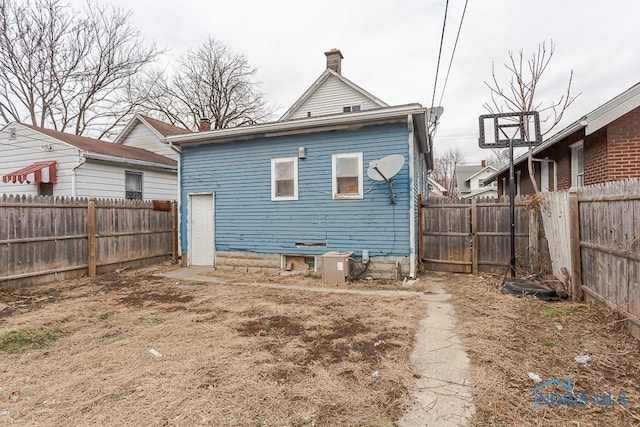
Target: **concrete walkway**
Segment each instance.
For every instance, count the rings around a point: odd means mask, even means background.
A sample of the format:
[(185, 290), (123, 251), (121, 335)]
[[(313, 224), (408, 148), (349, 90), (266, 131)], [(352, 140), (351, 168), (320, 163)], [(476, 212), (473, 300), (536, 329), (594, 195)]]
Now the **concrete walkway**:
[(398, 424), (402, 427), (433, 426), (444, 427), (464, 426), (470, 421), (475, 411), (473, 402), (471, 385), (468, 380), (469, 361), (465, 350), (455, 331), (455, 313), (453, 305), (448, 301), (452, 298), (445, 290), (446, 275), (429, 276), (428, 280), (430, 287), (428, 293), (405, 291), (332, 288), (303, 286), (267, 283), (228, 283), (222, 279), (199, 274), (210, 269), (190, 267), (165, 273), (165, 276), (174, 279), (241, 286), (258, 286), (267, 288), (305, 291), (309, 292), (375, 295), (397, 297), (415, 297), (423, 299), (427, 304), (425, 317), (420, 323), (413, 354), (411, 359), (417, 378), (413, 392), (411, 405)]
[(411, 358), (415, 371), (421, 377), (416, 380), (414, 401), (398, 424), (402, 427), (429, 426), (450, 427), (467, 425), (475, 412), (471, 385), (468, 379), (469, 362), (465, 349), (455, 331), (455, 309), (449, 301), (451, 297), (445, 289), (446, 276), (429, 277), (430, 294), (422, 296), (427, 303), (426, 316), (420, 323), (413, 354)]

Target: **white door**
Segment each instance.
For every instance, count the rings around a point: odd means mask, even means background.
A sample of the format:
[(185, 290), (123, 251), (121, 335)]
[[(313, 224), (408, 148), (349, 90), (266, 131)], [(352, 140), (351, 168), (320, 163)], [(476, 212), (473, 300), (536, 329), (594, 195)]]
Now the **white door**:
[(214, 262), (215, 251), (214, 244), (214, 198), (213, 194), (198, 194), (189, 196), (189, 238), (189, 252), (190, 265), (197, 266), (207, 266), (214, 267)]

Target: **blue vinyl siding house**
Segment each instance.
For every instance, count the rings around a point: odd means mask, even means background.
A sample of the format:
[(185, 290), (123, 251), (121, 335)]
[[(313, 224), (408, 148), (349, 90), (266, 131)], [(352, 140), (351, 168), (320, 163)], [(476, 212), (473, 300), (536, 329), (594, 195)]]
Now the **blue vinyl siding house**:
[[(368, 274), (375, 277), (414, 276), (417, 270), (417, 194), (427, 195), (427, 161), (430, 151), (426, 130), (426, 110), (417, 104), (389, 107), (351, 83), (342, 85), (343, 77), (328, 67), (312, 90), (308, 91), (280, 121), (237, 128), (208, 131), (169, 137), (168, 141), (181, 149), (179, 169), (180, 193), (180, 247), (189, 264), (244, 271), (283, 269), (290, 259), (302, 259), (317, 268), (323, 254), (330, 251), (348, 251), (359, 257), (367, 249), (371, 262)], [(395, 203), (391, 205), (387, 183), (367, 177), (368, 163), (393, 154), (402, 155), (405, 160), (400, 171), (392, 180)], [(330, 109), (325, 96), (314, 102), (314, 95), (328, 87), (336, 93), (336, 113), (315, 115), (314, 111)], [(347, 112), (343, 105), (365, 105), (377, 104)], [(303, 118), (286, 118), (299, 113), (299, 108), (307, 110)]]

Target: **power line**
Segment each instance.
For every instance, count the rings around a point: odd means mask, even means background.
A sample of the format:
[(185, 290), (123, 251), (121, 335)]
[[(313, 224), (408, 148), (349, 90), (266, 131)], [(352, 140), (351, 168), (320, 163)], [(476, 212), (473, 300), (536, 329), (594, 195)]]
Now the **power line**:
[(434, 86), (431, 104), (433, 108), (435, 100), (437, 83), (442, 51), (443, 47), (443, 43), (446, 25), (447, 15), (449, 0), (446, 1), (445, 11), (442, 30), (440, 43), (438, 57)]
[(465, 3), (460, 22), (455, 41), (451, 57), (446, 76), (444, 84), (442, 89), (441, 96), (439, 101), (439, 105), (442, 105), (442, 102), (447, 84), (452, 65), (457, 46), (462, 26), (467, 8), (468, 0), (466, 0)]

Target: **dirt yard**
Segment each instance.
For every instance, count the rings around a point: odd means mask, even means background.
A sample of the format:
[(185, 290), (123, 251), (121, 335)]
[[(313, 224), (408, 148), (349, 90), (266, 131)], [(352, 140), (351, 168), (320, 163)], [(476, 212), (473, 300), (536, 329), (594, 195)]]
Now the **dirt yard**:
[[(11, 291), (0, 291), (0, 425), (83, 425), (390, 426), (401, 417), (417, 376), (409, 362), (414, 336), (426, 308), (420, 298), (306, 292), (298, 290), (175, 281), (161, 275), (172, 267), (164, 266)], [(468, 350), (477, 411), (472, 426), (640, 426), (640, 344), (622, 331), (620, 322), (608, 312), (585, 304), (545, 301), (501, 295), (495, 278), (443, 274), (458, 316), (458, 332)], [(572, 381), (573, 392), (612, 396), (608, 404), (534, 405), (534, 382), (527, 373), (538, 374), (542, 380)], [(313, 276), (236, 275), (217, 272), (206, 274), (227, 282), (326, 286)], [(398, 281), (376, 281), (334, 286), (364, 289), (402, 289), (429, 293), (429, 273), (412, 288), (402, 287)], [(584, 365), (573, 359), (583, 354), (591, 357)], [(615, 405), (623, 393), (625, 405)]]
[[(627, 335), (621, 328), (621, 323), (608, 311), (585, 304), (566, 302), (545, 302), (531, 298), (519, 298), (501, 294), (499, 290), (500, 279), (489, 277), (479, 278), (463, 275), (451, 276), (448, 289), (454, 296), (453, 300), (459, 320), (458, 330), (467, 349), (471, 363), (471, 378), (475, 391), (476, 414), (472, 426), (640, 426), (640, 343)], [(570, 393), (564, 404), (552, 404), (540, 402), (535, 408), (533, 388), (538, 385), (529, 377), (528, 372), (539, 375), (544, 383), (552, 377), (564, 383), (571, 380), (573, 391), (554, 386), (544, 389), (543, 396)], [(576, 362), (575, 357), (585, 355), (591, 358), (584, 364)]]
[(253, 287), (169, 281), (159, 269), (145, 269), (13, 291), (0, 292), (0, 406), (0, 425), (219, 425), (232, 426), (355, 425), (388, 426), (401, 416), (414, 377), (409, 358), (418, 321), (424, 314), (424, 304), (417, 298), (325, 294)]

